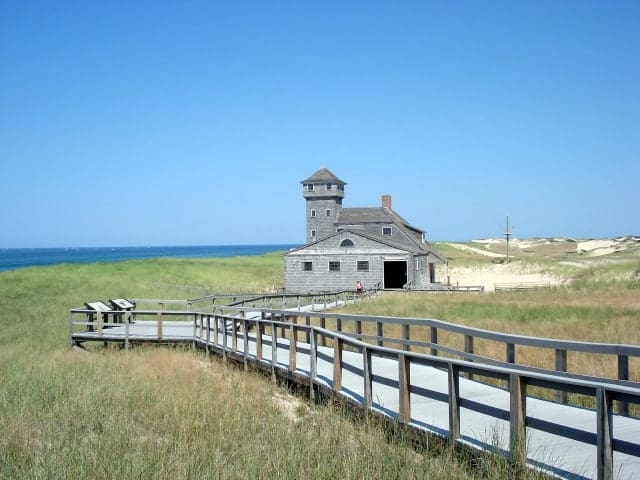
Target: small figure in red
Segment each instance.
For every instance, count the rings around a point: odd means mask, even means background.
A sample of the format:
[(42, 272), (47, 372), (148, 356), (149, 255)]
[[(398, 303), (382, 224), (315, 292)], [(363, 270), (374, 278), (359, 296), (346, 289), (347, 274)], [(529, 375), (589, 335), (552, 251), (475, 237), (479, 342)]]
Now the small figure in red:
[(358, 294), (362, 294), (363, 290), (363, 288), (362, 284), (360, 280), (359, 279), (356, 283), (356, 293)]

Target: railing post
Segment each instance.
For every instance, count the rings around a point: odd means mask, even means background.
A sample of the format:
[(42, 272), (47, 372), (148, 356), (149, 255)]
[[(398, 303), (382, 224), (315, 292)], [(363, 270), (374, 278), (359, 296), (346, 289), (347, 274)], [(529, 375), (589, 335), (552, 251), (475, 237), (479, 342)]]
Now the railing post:
[[(405, 323), (403, 324), (402, 325), (402, 339), (406, 342), (410, 340), (410, 325)], [(402, 349), (405, 351), (410, 351), (410, 345), (407, 343), (403, 342)]]
[(205, 349), (208, 356), (210, 354), (211, 326), (211, 315), (207, 313), (206, 318), (206, 347)]
[(221, 325), (222, 323), (222, 336), (223, 344), (222, 349), (223, 357), (223, 361), (226, 362), (227, 358), (227, 356), (228, 334), (226, 326), (226, 320), (225, 316), (222, 316), (221, 321), (222, 319)]
[[(472, 354), (474, 353), (474, 337), (470, 335), (464, 335), (464, 349), (465, 353)], [(472, 380), (474, 375), (469, 373), (468, 375), (468, 379)], [(472, 362), (474, 360), (469, 359), (468, 360), (465, 355), (465, 360), (471, 361)]]
[[(464, 335), (464, 349), (465, 353), (472, 354), (474, 353), (474, 337), (470, 335)], [(466, 358), (465, 359), (466, 360), (471, 361), (473, 361)]]
[(343, 344), (343, 340), (339, 338), (334, 338), (334, 344), (333, 367), (333, 391), (337, 393), (341, 391), (342, 385), (342, 362)]
[(163, 335), (163, 318), (162, 311), (163, 313), (164, 304), (163, 303), (159, 303), (159, 308), (157, 314), (157, 338), (158, 340), (162, 339)]
[[(567, 350), (555, 349), (555, 370), (561, 372), (567, 372)], [(556, 402), (563, 404), (567, 404), (567, 392), (560, 390), (556, 390)]]
[(213, 333), (214, 331), (214, 343), (217, 349), (220, 345), (219, 338), (219, 319), (218, 315), (214, 312), (213, 314), (214, 326)]
[(192, 327), (193, 325), (192, 334), (192, 348), (195, 348), (195, 343), (197, 335), (198, 323), (197, 317), (197, 313), (191, 314), (187, 313), (188, 316), (193, 316), (192, 321)]
[(247, 359), (249, 349), (248, 344), (248, 332), (245, 315), (243, 310), (242, 326), (243, 334), (243, 358), (244, 370), (248, 372), (248, 357)]
[(506, 346), (506, 362), (509, 363), (514, 364), (515, 362), (515, 344), (511, 343), (507, 343)]
[(609, 480), (613, 479), (613, 450), (612, 446), (613, 432), (612, 402), (611, 397), (605, 389), (601, 388), (596, 390), (597, 426), (597, 476), (598, 480)]
[(97, 328), (98, 334), (99, 336), (103, 336), (103, 327), (104, 321), (103, 314), (100, 310), (96, 312), (97, 318)]
[(377, 321), (379, 322), (376, 322), (376, 334), (378, 338), (377, 343), (378, 347), (383, 347), (384, 343), (383, 338), (383, 324), (381, 321)]
[(290, 330), (289, 353), (289, 372), (295, 372), (297, 368), (296, 362), (297, 358), (297, 342), (296, 325), (293, 321), (290, 324)]
[(68, 318), (68, 331), (69, 335), (68, 340), (68, 345), (69, 349), (72, 349), (74, 344), (73, 339), (73, 313), (70, 309), (69, 311)]
[(336, 318), (336, 331), (338, 332), (342, 332), (342, 319), (340, 318)]
[(448, 390), (449, 412), (449, 440), (453, 443), (460, 437), (460, 407), (459, 402), (460, 398), (459, 383), (459, 366), (450, 363), (448, 366)]
[(125, 350), (129, 350), (130, 346), (129, 338), (130, 334), (130, 323), (126, 314), (125, 315)]
[(360, 339), (360, 337), (362, 334), (362, 321), (360, 320), (356, 320), (355, 325), (355, 333), (357, 337), (356, 338)]
[[(437, 345), (438, 343), (438, 331), (437, 327), (430, 327), (430, 340), (432, 344)], [(431, 347), (431, 355), (436, 356), (438, 355), (438, 349), (434, 347)]]
[(256, 355), (258, 362), (261, 362), (263, 358), (263, 341), (262, 337), (264, 329), (264, 324), (260, 320), (256, 320)]
[(271, 368), (272, 382), (276, 384), (276, 377), (275, 370), (277, 362), (277, 328), (275, 324), (272, 319), (271, 326), (271, 348), (272, 352), (271, 358)]
[(367, 347), (363, 347), (363, 370), (364, 392), (364, 403), (365, 411), (368, 411), (372, 406), (372, 358), (371, 350)]
[(232, 318), (231, 323), (232, 321), (231, 329), (232, 343), (232, 351), (235, 353), (237, 350), (237, 324), (236, 319), (234, 314), (230, 317)]
[[(326, 329), (326, 319), (325, 317), (321, 317), (320, 320), (320, 328), (325, 329)], [(326, 339), (325, 335), (322, 335), (321, 340), (321, 342), (322, 346), (326, 346)]]
[[(629, 380), (629, 357), (626, 355), (618, 355), (618, 380), (622, 380), (624, 381)], [(625, 416), (629, 416), (629, 407), (628, 402), (624, 401), (617, 401), (619, 414)]]
[(314, 382), (317, 375), (317, 333), (315, 329), (311, 331), (310, 340), (309, 345), (310, 343), (310, 398), (313, 399), (315, 398)]
[(525, 469), (527, 456), (526, 445), (526, 380), (518, 374), (512, 373), (510, 376), (510, 447), (511, 460), (519, 468)]
[[(306, 341), (305, 343), (309, 344), (310, 342), (310, 328), (306, 328)], [(306, 315), (305, 318), (305, 325), (308, 327), (310, 327), (311, 323), (311, 320), (309, 315)]]
[(407, 355), (402, 353), (398, 355), (399, 371), (399, 421), (402, 423), (409, 423), (411, 418), (410, 399), (410, 357)]

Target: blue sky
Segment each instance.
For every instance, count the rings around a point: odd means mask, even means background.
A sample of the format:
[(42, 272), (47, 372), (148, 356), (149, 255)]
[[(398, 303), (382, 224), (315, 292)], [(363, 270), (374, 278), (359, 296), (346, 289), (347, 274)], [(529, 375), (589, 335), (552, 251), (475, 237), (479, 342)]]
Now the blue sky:
[(403, 2), (163, 1), (48, 2), (0, 0), (0, 247), (303, 243), (305, 220), (300, 181), (325, 166), (346, 182), (345, 207), (378, 206), (381, 194), (392, 194), (394, 208), (434, 240), (461, 240), (500, 235), (508, 214), (517, 237), (551, 236), (602, 237), (640, 233), (640, 2), (544, 1)]

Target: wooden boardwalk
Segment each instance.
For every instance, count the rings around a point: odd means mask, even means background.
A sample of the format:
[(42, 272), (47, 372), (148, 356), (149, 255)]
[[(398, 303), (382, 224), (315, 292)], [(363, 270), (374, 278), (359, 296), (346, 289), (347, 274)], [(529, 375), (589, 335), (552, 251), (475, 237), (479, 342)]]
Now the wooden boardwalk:
[[(566, 479), (606, 478), (627, 479), (640, 478), (640, 419), (612, 414), (612, 402), (622, 398), (632, 403), (640, 403), (640, 390), (628, 386), (612, 385), (600, 386), (587, 382), (538, 373), (524, 374), (499, 367), (423, 355), (371, 345), (330, 330), (270, 320), (258, 310), (243, 312), (244, 319), (222, 316), (196, 314), (191, 321), (162, 320), (160, 328), (155, 320), (116, 324), (100, 331), (76, 331), (70, 326), (70, 341), (74, 343), (91, 341), (191, 343), (204, 349), (256, 365), (309, 386), (312, 393), (319, 389), (335, 393), (377, 413), (406, 423), (412, 427), (446, 437), (474, 448), (503, 452), (506, 456), (517, 460), (518, 454), (514, 446), (526, 443), (526, 450), (521, 458), (531, 467)], [(525, 384), (566, 389), (596, 396), (598, 408), (594, 410), (565, 405), (518, 394)], [(509, 390), (465, 378), (465, 373), (510, 380)], [(244, 334), (239, 324), (254, 326), (254, 330)], [(69, 322), (75, 325), (95, 325), (91, 322)], [(278, 348), (272, 348), (275, 337)]]

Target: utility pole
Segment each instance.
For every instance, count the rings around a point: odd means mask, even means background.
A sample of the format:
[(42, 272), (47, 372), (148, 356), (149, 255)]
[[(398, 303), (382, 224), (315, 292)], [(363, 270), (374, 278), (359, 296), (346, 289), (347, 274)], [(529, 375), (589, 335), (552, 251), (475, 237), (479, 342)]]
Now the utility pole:
[(506, 227), (504, 233), (504, 234), (506, 238), (506, 245), (507, 259), (507, 263), (509, 263), (510, 259), (509, 254), (509, 250), (510, 238), (512, 235), (512, 231), (510, 230), (509, 223), (509, 216), (507, 216), (506, 219)]

